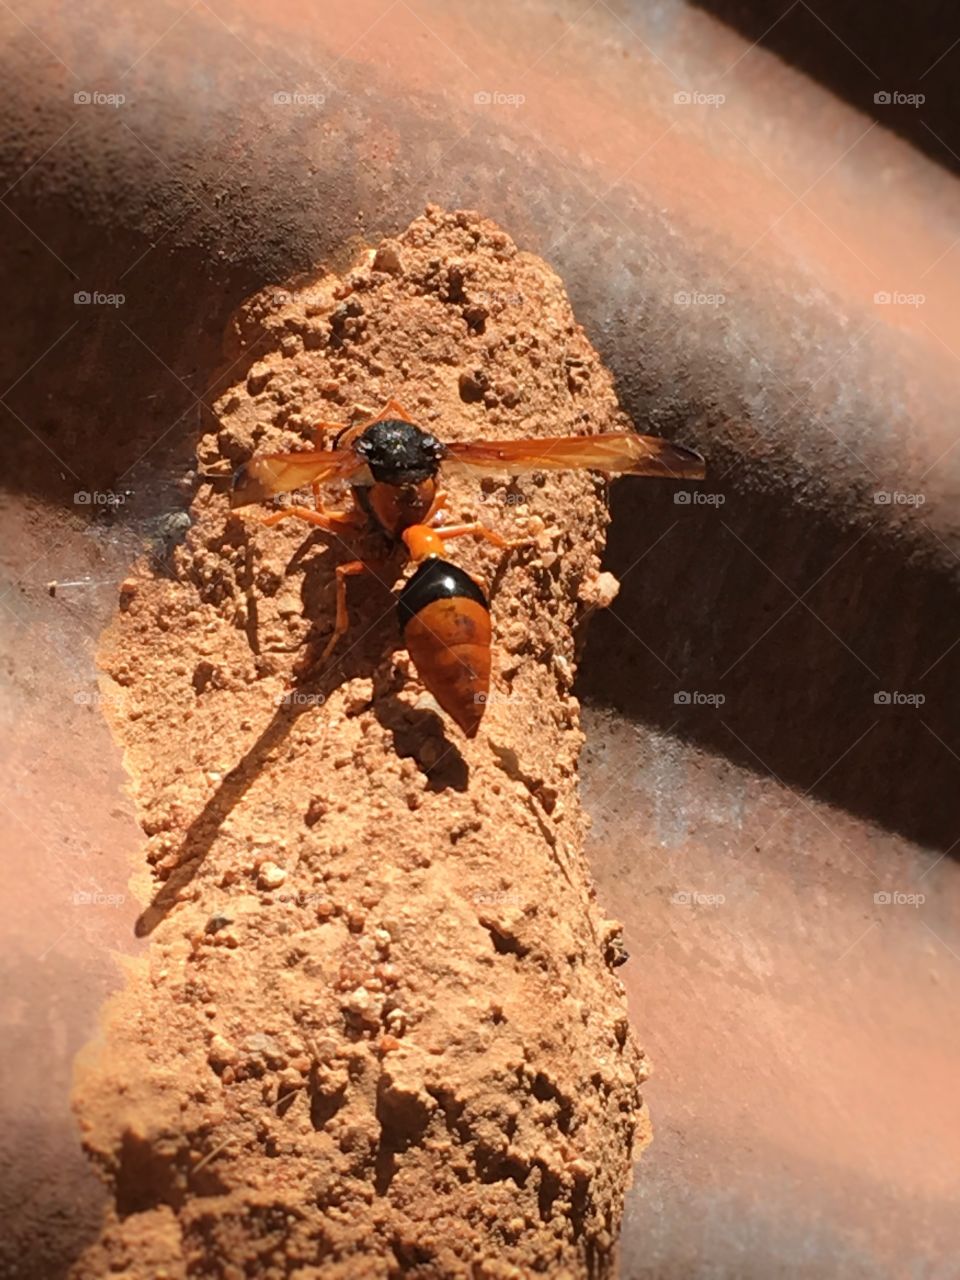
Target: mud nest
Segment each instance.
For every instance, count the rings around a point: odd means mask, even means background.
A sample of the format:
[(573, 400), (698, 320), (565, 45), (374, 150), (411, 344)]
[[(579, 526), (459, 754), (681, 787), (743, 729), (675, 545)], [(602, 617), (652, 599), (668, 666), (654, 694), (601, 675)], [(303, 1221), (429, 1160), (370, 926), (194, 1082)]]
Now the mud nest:
[[(617, 925), (601, 917), (584, 858), (576, 766), (582, 738), (572, 686), (579, 624), (612, 590), (598, 563), (607, 516), (602, 482), (588, 475), (450, 485), (452, 519), (478, 519), (531, 547), (510, 553), (457, 543), (456, 560), (490, 585), (496, 649), (491, 697), (479, 735), (468, 742), (425, 696), (400, 645), (390, 575), (351, 585), (352, 630), (327, 670), (311, 668), (313, 645), (330, 631), (333, 569), (358, 549), (289, 521), (267, 530), (248, 512), (231, 512), (221, 485), (198, 482), (188, 535), (166, 577), (142, 563), (124, 585), (116, 618), (101, 646), (102, 677), (145, 834), (146, 862), (133, 877), (149, 946), (106, 1011), (102, 1036), (82, 1059), (75, 1100), (87, 1147), (114, 1193), (101, 1236), (75, 1267), (74, 1276), (183, 1277), (596, 1276), (609, 1275), (632, 1161), (648, 1130), (638, 1088), (646, 1073), (615, 974)], [(364, 253), (354, 268), (266, 290), (245, 304), (229, 332), (218, 424), (198, 445), (201, 468), (234, 467), (256, 450), (303, 447), (317, 422), (355, 423), (394, 394), (441, 438), (585, 433), (624, 428), (609, 377), (576, 322), (558, 277), (479, 214), (430, 209), (400, 236)]]

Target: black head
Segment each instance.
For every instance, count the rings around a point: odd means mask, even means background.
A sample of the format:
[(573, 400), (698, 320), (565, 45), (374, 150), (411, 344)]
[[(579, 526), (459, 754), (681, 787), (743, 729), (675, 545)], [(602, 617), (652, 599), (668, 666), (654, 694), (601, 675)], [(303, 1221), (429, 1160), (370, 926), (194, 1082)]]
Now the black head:
[(398, 419), (387, 419), (370, 425), (354, 442), (353, 448), (366, 462), (375, 482), (393, 485), (415, 484), (436, 476), (438, 469), (446, 454), (446, 449), (442, 442), (431, 434), (412, 424)]

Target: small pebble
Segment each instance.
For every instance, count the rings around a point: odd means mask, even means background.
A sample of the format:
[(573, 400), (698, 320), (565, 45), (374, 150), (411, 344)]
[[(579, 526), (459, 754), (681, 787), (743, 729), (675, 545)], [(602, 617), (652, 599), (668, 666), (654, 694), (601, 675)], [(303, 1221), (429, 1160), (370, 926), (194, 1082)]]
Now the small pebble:
[(237, 1050), (226, 1038), (219, 1034), (214, 1034), (211, 1039), (208, 1050), (208, 1061), (214, 1066), (225, 1066), (236, 1061), (238, 1056)]
[(619, 594), (620, 588), (620, 581), (611, 572), (602, 572), (597, 579), (596, 588), (597, 604), (599, 608), (607, 608)]
[(372, 265), (374, 270), (392, 274), (403, 274), (403, 262), (398, 247), (394, 241), (384, 240), (377, 250)]
[(247, 389), (250, 395), (255, 395), (262, 391), (272, 376), (274, 370), (265, 362), (256, 362), (249, 371), (247, 378)]
[(281, 886), (287, 878), (287, 873), (282, 867), (271, 861), (266, 861), (259, 866), (258, 885), (261, 889), (272, 890)]
[(373, 1000), (369, 991), (363, 986), (359, 986), (347, 995), (342, 1004), (344, 1011), (362, 1020), (366, 1020), (371, 1013), (373, 1004)]
[(402, 1035), (407, 1026), (408, 1018), (407, 1012), (400, 1008), (395, 1008), (388, 1013), (385, 1021), (389, 1024), (391, 1032), (397, 1035)]

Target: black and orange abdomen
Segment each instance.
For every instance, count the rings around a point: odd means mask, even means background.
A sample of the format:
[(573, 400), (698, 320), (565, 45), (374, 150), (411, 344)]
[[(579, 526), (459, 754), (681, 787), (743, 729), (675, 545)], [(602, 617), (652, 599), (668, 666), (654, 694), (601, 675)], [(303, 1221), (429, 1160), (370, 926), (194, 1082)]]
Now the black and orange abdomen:
[(435, 556), (423, 562), (398, 596), (398, 608), (405, 643), (420, 679), (439, 704), (458, 724), (468, 737), (475, 736), (485, 709), (489, 687), (491, 659), (491, 622), (486, 598), (472, 578), (456, 566)]

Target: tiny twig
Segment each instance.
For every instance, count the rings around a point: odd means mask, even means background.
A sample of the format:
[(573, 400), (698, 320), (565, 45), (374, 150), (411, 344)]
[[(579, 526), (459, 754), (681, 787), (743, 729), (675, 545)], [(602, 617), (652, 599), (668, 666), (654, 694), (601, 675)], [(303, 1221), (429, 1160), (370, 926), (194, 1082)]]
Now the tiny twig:
[(227, 1137), (203, 1157), (191, 1171), (192, 1175), (198, 1173), (229, 1145), (233, 1141), (233, 1137)]

